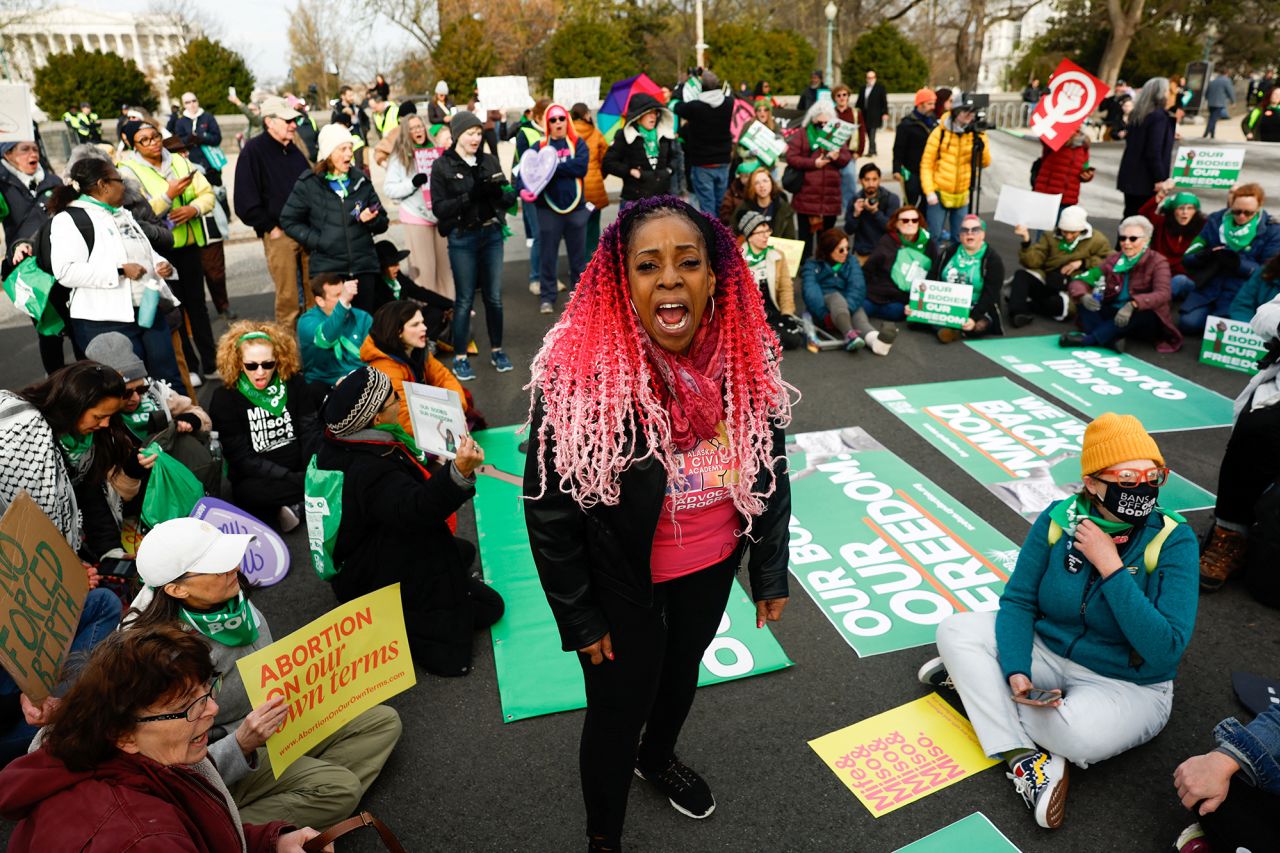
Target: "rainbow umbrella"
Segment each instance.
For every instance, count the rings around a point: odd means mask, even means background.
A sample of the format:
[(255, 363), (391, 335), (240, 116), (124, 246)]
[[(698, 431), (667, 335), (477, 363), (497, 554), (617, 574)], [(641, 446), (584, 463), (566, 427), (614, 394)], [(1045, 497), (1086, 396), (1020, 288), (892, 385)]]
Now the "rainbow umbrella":
[(618, 131), (622, 128), (628, 104), (635, 93), (644, 93), (652, 96), (662, 103), (666, 103), (661, 88), (645, 74), (641, 74), (613, 83), (597, 114), (597, 127), (604, 135), (607, 141), (611, 142)]

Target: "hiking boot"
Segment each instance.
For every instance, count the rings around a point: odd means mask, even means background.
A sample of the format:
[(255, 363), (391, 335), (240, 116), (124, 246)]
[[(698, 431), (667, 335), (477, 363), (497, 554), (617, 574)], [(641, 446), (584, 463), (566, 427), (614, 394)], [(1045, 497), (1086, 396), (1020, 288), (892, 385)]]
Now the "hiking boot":
[(588, 853), (621, 853), (622, 849), (621, 845), (617, 843), (611, 843), (603, 836), (589, 836), (588, 841)]
[(1058, 343), (1060, 347), (1076, 347), (1085, 345), (1085, 334), (1080, 331), (1070, 331), (1059, 336)]
[(513, 370), (513, 366), (509, 359), (503, 350), (496, 350), (491, 352), (491, 363), (495, 370), (499, 373), (509, 372)]
[(844, 348), (849, 352), (854, 352), (865, 347), (867, 343), (856, 329), (851, 329), (845, 336)]
[(468, 358), (455, 356), (453, 360), (452, 372), (457, 379), (462, 382), (471, 381), (475, 379), (475, 375), (470, 365)]
[(671, 804), (678, 812), (695, 819), (707, 818), (715, 810), (715, 802), (709, 787), (699, 774), (683, 764), (674, 755), (666, 768), (660, 771), (643, 771), (638, 762), (634, 768), (635, 775), (641, 779), (649, 782), (662, 794), (668, 798)]
[(1247, 534), (1227, 529), (1215, 524), (1209, 534), (1207, 543), (1202, 552), (1200, 560), (1199, 581), (1201, 589), (1208, 592), (1216, 591), (1222, 587), (1230, 577), (1240, 569), (1243, 563), (1247, 541)]
[(1068, 789), (1069, 774), (1067, 765), (1063, 758), (1044, 751), (1030, 753), (1017, 762), (1006, 775), (1014, 784), (1015, 789), (1023, 798), (1029, 808), (1033, 810), (1036, 821), (1042, 828), (1055, 829), (1061, 826), (1065, 816), (1065, 801)]
[(1199, 822), (1190, 825), (1181, 832), (1174, 844), (1174, 850), (1178, 853), (1211, 853), (1211, 847)]
[(946, 345), (963, 339), (963, 332), (957, 328), (948, 327), (938, 329), (936, 333), (938, 340)]
[(933, 688), (945, 688), (954, 690), (955, 686), (946, 668), (942, 657), (938, 656), (928, 661), (919, 668), (917, 676), (920, 683)]
[(1027, 326), (1035, 320), (1034, 315), (1027, 313), (1021, 313), (1019, 314), (1014, 314), (1011, 321), (1014, 328), (1019, 328)]

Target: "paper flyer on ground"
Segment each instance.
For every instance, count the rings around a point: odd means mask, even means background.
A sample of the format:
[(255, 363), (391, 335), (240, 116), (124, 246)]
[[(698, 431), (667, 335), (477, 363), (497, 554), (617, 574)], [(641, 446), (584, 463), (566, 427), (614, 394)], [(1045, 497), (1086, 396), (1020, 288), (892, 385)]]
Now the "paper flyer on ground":
[(924, 697), (810, 741), (809, 745), (865, 807), (877, 818), (999, 763), (985, 756), (970, 723), (935, 692)]
[(1091, 419), (1107, 411), (1137, 416), (1149, 432), (1158, 432), (1228, 426), (1233, 423), (1231, 399), (1131, 355), (1100, 348), (1059, 346), (1057, 335), (992, 339), (966, 342), (966, 345), (1082, 413)]
[[(1080, 455), (1086, 423), (1005, 377), (866, 389), (868, 394), (1028, 521), (1033, 521), (1048, 505), (1076, 493), (1081, 487)], [(1175, 473), (1160, 492), (1160, 505), (1179, 512), (1211, 508), (1215, 502), (1214, 495)]]
[[(504, 722), (586, 707), (582, 673), (575, 654), (562, 652), (559, 635), (537, 575), (524, 522), (521, 484), (526, 456), (518, 448), (525, 437), (513, 426), (477, 432), (473, 436), (485, 451), (486, 463), (481, 470), (474, 503), (480, 552), (485, 578), (505, 600), (504, 617), (491, 628), (500, 699)], [(769, 628), (755, 628), (755, 604), (736, 581), (716, 634), (703, 657), (698, 685), (704, 686), (747, 677), (788, 667), (791, 663)]]
[(898, 849), (895, 853), (1021, 853), (983, 813), (978, 812), (949, 825), (917, 841)]
[(461, 397), (454, 390), (418, 383), (404, 382), (405, 398), (414, 432), (414, 439), (419, 448), (429, 453), (448, 459), (455, 459), (458, 442), (467, 432)]
[(793, 504), (790, 534), (790, 571), (860, 658), (933, 643), (938, 622), (955, 612), (994, 610), (1018, 556), (1017, 546), (862, 430), (854, 428), (798, 434), (787, 439)]
[(973, 294), (973, 285), (921, 279), (911, 283), (908, 305), (910, 312), (907, 318), (910, 322), (957, 328), (961, 328), (970, 316)]
[(1257, 362), (1266, 355), (1266, 341), (1255, 333), (1250, 323), (1210, 315), (1206, 320), (1199, 358), (1200, 362), (1252, 375), (1258, 372)]
[(1185, 144), (1177, 149), (1172, 174), (1175, 186), (1202, 189), (1230, 189), (1238, 182), (1245, 158), (1246, 150), (1242, 148), (1205, 147)]

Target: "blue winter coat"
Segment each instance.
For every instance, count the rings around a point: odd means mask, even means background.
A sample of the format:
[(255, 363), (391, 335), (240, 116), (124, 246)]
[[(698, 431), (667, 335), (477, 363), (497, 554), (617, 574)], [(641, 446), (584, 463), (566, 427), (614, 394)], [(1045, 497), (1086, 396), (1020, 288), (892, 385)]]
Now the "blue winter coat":
[(866, 286), (860, 265), (854, 260), (845, 262), (839, 271), (834, 270), (830, 263), (810, 258), (802, 268), (802, 294), (805, 305), (817, 323), (824, 322), (828, 314), (825, 302), (826, 294), (836, 292), (842, 293), (852, 313), (863, 307), (866, 296)]
[[(1264, 209), (1257, 214), (1261, 219), (1256, 236), (1248, 249), (1235, 253), (1240, 263), (1235, 274), (1220, 273), (1198, 289), (1207, 290), (1216, 286), (1219, 292), (1237, 292), (1242, 285), (1271, 258), (1280, 253), (1280, 223), (1274, 222)], [(1195, 276), (1195, 272), (1210, 263), (1213, 250), (1224, 245), (1221, 235), (1222, 224), (1229, 211), (1224, 209), (1209, 215), (1197, 239), (1184, 255), (1183, 264), (1189, 275)]]

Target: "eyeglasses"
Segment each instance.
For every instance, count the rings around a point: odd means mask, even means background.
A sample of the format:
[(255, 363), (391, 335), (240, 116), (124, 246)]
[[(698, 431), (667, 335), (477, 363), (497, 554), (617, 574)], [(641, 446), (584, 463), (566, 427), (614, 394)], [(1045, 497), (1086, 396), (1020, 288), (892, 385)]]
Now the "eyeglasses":
[(969, 234), (982, 232), (984, 230), (979, 226), (972, 226), (968, 227), (961, 227), (958, 231), (962, 234)]
[(139, 135), (134, 137), (134, 145), (145, 145), (161, 141), (160, 135), (156, 134), (150, 134), (145, 136)]
[(899, 224), (918, 224), (920, 220), (918, 217), (901, 217), (897, 220)]
[(124, 183), (123, 179), (119, 177), (105, 177), (100, 180), (101, 183)]
[(1251, 217), (1258, 211), (1254, 211), (1239, 209), (1232, 209), (1231, 214), (1236, 217)]
[(133, 397), (141, 397), (144, 392), (144, 388), (126, 388), (122, 399), (129, 399)]
[(195, 699), (184, 711), (175, 713), (163, 714), (135, 718), (135, 723), (141, 723), (185, 719), (190, 722), (195, 722), (205, 713), (208, 703), (211, 699), (215, 700), (220, 692), (223, 680), (221, 674), (215, 672), (208, 691)]
[(1161, 466), (1145, 469), (1122, 468), (1118, 469), (1108, 469), (1098, 472), (1097, 476), (1107, 474), (1116, 477), (1116, 484), (1123, 488), (1133, 488), (1143, 482), (1156, 487), (1164, 485), (1171, 473), (1168, 467)]
[(267, 370), (273, 370), (277, 365), (277, 360), (267, 360), (260, 362), (247, 362), (243, 363), (243, 368), (246, 373), (254, 372), (260, 369)]
[(553, 117), (547, 119), (548, 124), (554, 124), (565, 123), (567, 122), (567, 118), (563, 116)]
[(1144, 239), (1144, 235), (1118, 235), (1118, 241), (1122, 243), (1129, 242), (1138, 242)]
[(195, 99), (183, 99), (182, 103), (187, 104), (194, 104), (199, 102)]

